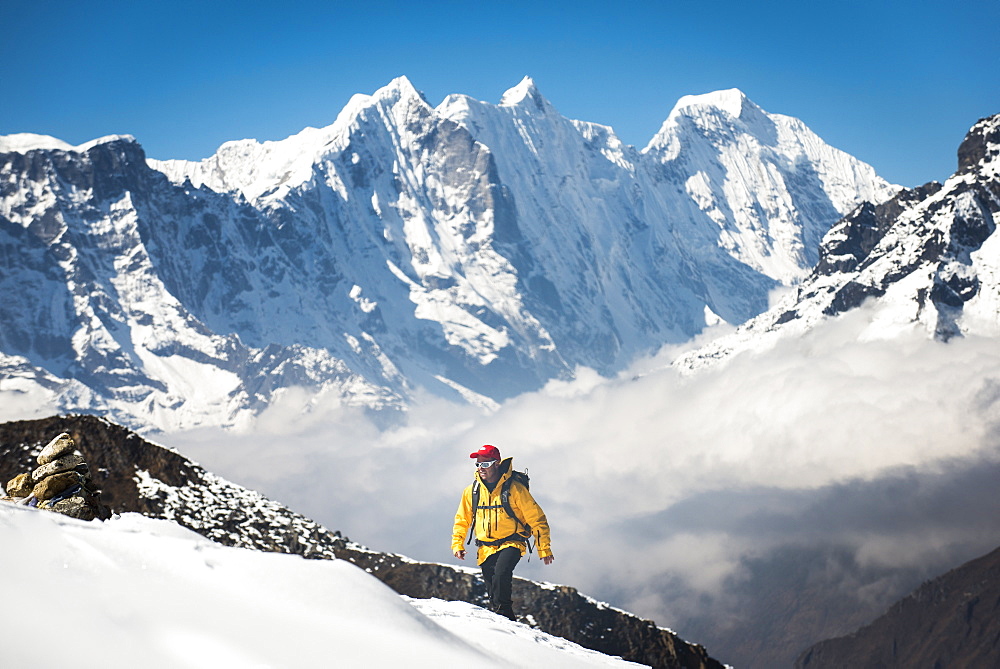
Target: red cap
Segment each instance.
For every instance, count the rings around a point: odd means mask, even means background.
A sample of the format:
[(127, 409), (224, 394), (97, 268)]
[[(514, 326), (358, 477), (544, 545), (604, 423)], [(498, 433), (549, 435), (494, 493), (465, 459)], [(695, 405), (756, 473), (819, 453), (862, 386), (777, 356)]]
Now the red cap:
[(470, 458), (477, 458), (481, 457), (486, 459), (499, 460), (501, 459), (499, 450), (495, 446), (489, 445), (484, 445), (476, 452), (470, 454)]

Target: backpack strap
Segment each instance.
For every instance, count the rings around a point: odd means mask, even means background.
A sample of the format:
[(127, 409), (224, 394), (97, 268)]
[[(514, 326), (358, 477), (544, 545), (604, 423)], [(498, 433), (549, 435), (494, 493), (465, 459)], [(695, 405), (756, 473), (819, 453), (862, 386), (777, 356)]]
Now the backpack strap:
[[(512, 475), (504, 484), (501, 490), (501, 503), (505, 511), (519, 526), (524, 528), (524, 532), (519, 529), (512, 537), (517, 536), (526, 543), (529, 554), (533, 551), (531, 542), (532, 534), (531, 528), (514, 513), (510, 500), (510, 489), (514, 481), (522, 482), (520, 476), (516, 477)], [(513, 474), (520, 474), (518, 471)]]
[(472, 508), (470, 532), (466, 544), (467, 545), (471, 544), (473, 538), (475, 533), (475, 528), (477, 512), (479, 507), (480, 482), (477, 476), (473, 483), (472, 492)]
[(505, 511), (520, 526), (524, 526), (527, 530), (527, 525), (517, 517), (513, 510), (510, 500), (510, 488), (515, 478), (511, 477), (503, 485), (501, 491), (501, 503)]
[(519, 532), (515, 532), (515, 533), (507, 537), (494, 541), (484, 541), (477, 539), (475, 544), (478, 546), (499, 546), (505, 543), (511, 542), (528, 543), (524, 535)]

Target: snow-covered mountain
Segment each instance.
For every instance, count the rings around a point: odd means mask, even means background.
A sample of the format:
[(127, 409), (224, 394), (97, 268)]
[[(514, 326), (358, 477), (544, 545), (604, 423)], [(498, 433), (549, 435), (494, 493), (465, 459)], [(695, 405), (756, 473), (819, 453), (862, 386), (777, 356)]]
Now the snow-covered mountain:
[(678, 358), (673, 364), (680, 370), (692, 370), (723, 360), (741, 351), (766, 349), (782, 338), (802, 334), (828, 319), (865, 305), (871, 308), (870, 322), (860, 334), (861, 339), (885, 339), (916, 328), (943, 342), (955, 336), (1000, 336), (1000, 239), (996, 233), (1000, 210), (1000, 114), (979, 120), (971, 129), (958, 150), (958, 171), (942, 185), (935, 182), (901, 192), (882, 204), (863, 203), (840, 221), (823, 237), (818, 265), (798, 288), (772, 309), (737, 328), (736, 332)]
[(623, 145), (609, 127), (563, 118), (527, 78), (492, 105), (454, 94), (433, 108), (404, 77), (369, 96), (355, 96), (331, 125), (275, 142), (232, 141), (201, 163), (148, 160), (134, 138), (114, 136), (73, 147), (52, 138), (29, 135), (0, 137), (0, 290), (13, 298), (0, 305), (0, 390), (42, 394), (54, 408), (105, 412), (127, 423), (171, 429), (201, 424), (241, 425), (295, 385), (308, 388), (312, 396), (379, 410), (404, 408), (418, 388), (488, 406), (585, 366), (612, 374), (640, 354), (691, 338), (710, 322), (741, 323), (765, 310), (770, 289), (802, 279), (815, 263), (817, 240), (843, 215), (864, 201), (881, 203), (897, 192), (868, 166), (828, 146), (796, 119), (765, 112), (736, 90), (683, 98), (645, 150)]

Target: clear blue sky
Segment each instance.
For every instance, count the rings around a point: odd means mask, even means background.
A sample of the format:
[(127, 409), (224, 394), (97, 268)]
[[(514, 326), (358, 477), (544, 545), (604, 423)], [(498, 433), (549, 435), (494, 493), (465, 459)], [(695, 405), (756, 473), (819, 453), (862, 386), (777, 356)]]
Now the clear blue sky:
[(0, 7), (0, 134), (27, 132), (51, 135), (75, 144), (108, 134), (134, 134), (150, 157), (200, 159), (211, 155), (223, 141), (242, 138), (281, 139), (308, 126), (328, 126), (354, 93), (370, 93), (403, 74), (436, 105), (448, 93), (462, 93), (494, 103), (526, 74), (533, 77), (542, 93), (564, 116), (611, 125), (626, 143), (644, 147), (681, 96), (737, 87), (767, 111), (798, 117), (831, 144), (869, 162), (885, 179), (908, 186), (946, 178), (955, 170), (955, 151), (968, 128), (980, 117), (1000, 112), (1000, 0), (864, 2), (750, 1), (573, 2), (508, 0), (451, 2), (302, 2), (82, 1), (4, 1)]

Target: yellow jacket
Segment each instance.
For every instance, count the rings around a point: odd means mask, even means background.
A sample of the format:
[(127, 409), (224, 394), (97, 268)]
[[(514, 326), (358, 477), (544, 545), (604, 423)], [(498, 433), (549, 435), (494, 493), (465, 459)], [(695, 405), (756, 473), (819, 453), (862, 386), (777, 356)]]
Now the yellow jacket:
[[(501, 493), (503, 486), (513, 471), (512, 458), (506, 458), (498, 465), (504, 471), (491, 493), (481, 478), (476, 519), (472, 518), (472, 484), (466, 487), (455, 517), (452, 542), (452, 553), (464, 550), (470, 527), (475, 520), (475, 539), (486, 542), (498, 541), (519, 532), (525, 536), (534, 535), (539, 558), (551, 556), (549, 527), (545, 514), (533, 498), (527, 487), (516, 481), (511, 484), (509, 496), (510, 505), (517, 519), (527, 524), (528, 528), (509, 516), (501, 504)], [(477, 563), (481, 564), (487, 557), (509, 546), (517, 546), (523, 555), (527, 552), (526, 543), (512, 540), (493, 546), (478, 546)], [(477, 471), (476, 478), (480, 476)]]

